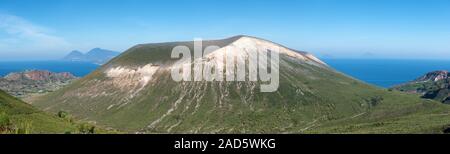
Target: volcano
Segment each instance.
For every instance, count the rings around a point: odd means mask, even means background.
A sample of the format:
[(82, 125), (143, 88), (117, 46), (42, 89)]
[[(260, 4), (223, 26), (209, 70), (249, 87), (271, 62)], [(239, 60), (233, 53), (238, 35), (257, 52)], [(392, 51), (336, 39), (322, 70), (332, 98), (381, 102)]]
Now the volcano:
[(50, 112), (66, 111), (83, 120), (95, 122), (100, 125), (131, 133), (406, 133), (441, 132), (442, 128), (450, 123), (448, 116), (449, 107), (438, 102), (421, 99), (416, 96), (395, 91), (390, 91), (369, 85), (339, 72), (309, 53), (292, 49), (270, 41), (250, 36), (237, 36), (226, 39), (202, 41), (202, 50), (209, 46), (217, 46), (217, 49), (192, 61), (207, 64), (211, 55), (222, 55), (231, 54), (248, 61), (248, 53), (261, 48), (278, 48), (279, 60), (278, 66), (279, 76), (279, 85), (275, 92), (261, 92), (261, 81), (185, 81), (177, 82), (172, 79), (171, 70), (177, 63), (177, 59), (171, 58), (171, 51), (178, 46), (186, 46), (192, 53), (195, 49), (195, 41), (142, 44), (133, 47), (110, 61), (92, 73), (60, 90), (35, 99), (32, 104)]

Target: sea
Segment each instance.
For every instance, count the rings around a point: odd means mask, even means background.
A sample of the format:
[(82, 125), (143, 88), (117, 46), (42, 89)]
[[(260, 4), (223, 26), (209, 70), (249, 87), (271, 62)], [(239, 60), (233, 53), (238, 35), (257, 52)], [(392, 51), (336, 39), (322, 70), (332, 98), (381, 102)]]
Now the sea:
[(78, 77), (82, 77), (90, 73), (99, 67), (99, 65), (91, 63), (85, 62), (80, 62), (62, 61), (58, 61), (54, 60), (56, 61), (0, 61), (0, 76), (2, 77), (12, 72), (19, 72), (29, 70), (46, 70), (54, 72), (69, 72)]
[[(437, 70), (450, 70), (450, 60), (409, 60), (387, 59), (321, 59), (330, 66), (339, 71), (360, 80), (373, 85), (386, 88), (413, 80), (425, 74), (425, 73)], [(0, 62), (0, 76), (4, 76), (12, 72), (16, 72), (28, 70), (48, 70), (54, 72), (69, 72), (79, 77), (82, 77), (90, 73), (99, 67), (99, 65), (85, 62), (52, 61), (15, 61), (7, 62)]]
[(381, 87), (387, 88), (403, 83), (417, 79), (419, 77), (424, 75), (429, 72), (439, 70), (450, 70), (450, 60), (433, 60), (391, 59), (321, 59), (330, 66), (339, 71), (370, 84), (375, 85)]

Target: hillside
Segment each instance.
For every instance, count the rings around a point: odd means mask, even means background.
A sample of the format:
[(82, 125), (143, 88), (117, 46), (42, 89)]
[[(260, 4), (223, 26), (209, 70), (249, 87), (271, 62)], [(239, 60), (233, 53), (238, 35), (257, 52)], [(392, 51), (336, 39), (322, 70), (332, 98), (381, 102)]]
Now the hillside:
[(38, 110), (34, 108), (30, 105), (15, 98), (0, 90), (0, 133), (46, 133), (44, 134), (53, 133), (59, 133), (74, 132), (77, 130), (77, 126), (72, 123), (68, 121), (46, 113)]
[[(110, 61), (91, 74), (58, 91), (39, 98), (33, 104), (45, 110), (55, 112), (62, 110), (105, 126), (111, 127), (132, 133), (136, 132), (145, 133), (437, 133), (450, 123), (448, 116), (449, 107), (433, 101), (423, 100), (413, 95), (376, 88), (336, 71), (309, 53), (294, 50), (266, 40), (247, 36), (236, 36), (229, 39), (204, 41), (203, 46), (215, 45), (221, 47), (197, 62), (207, 63), (213, 55), (231, 54), (246, 59), (251, 52), (261, 48), (268, 49), (279, 46), (279, 87), (276, 92), (268, 93), (260, 92), (261, 81), (218, 81), (176, 82), (171, 79), (170, 68), (174, 67), (175, 59), (170, 59), (172, 48), (183, 44), (193, 51), (194, 42), (177, 42), (146, 44), (137, 45)], [(233, 49), (229, 53), (226, 49)]]
[(450, 73), (447, 71), (433, 71), (435, 72), (430, 72), (424, 75), (413, 81), (403, 84), (395, 86), (392, 89), (405, 92), (417, 94), (421, 96), (423, 98), (436, 100), (446, 104), (450, 104)]

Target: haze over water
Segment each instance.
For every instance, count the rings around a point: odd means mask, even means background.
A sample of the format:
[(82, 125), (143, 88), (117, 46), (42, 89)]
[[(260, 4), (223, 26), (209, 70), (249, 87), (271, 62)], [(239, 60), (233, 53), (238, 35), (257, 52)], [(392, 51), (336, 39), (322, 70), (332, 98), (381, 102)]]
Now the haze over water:
[[(346, 74), (363, 81), (377, 86), (386, 88), (413, 80), (425, 74), (425, 73), (437, 70), (450, 70), (450, 60), (407, 60), (385, 59), (321, 59), (335, 69)], [(16, 72), (28, 70), (47, 70), (55, 72), (69, 72), (79, 77), (82, 77), (90, 73), (100, 66), (98, 65), (89, 63), (81, 62), (48, 61), (16, 61), (12, 62), (0, 62), (0, 76), (4, 76), (12, 72)]]
[(2, 77), (12, 72), (17, 72), (29, 70), (46, 70), (54, 72), (69, 72), (78, 77), (82, 77), (88, 74), (96, 69), (99, 65), (83, 62), (78, 62), (58, 61), (13, 61), (9, 62), (0, 62), (0, 76)]
[(429, 72), (437, 70), (450, 70), (450, 60), (410, 60), (388, 59), (321, 59), (329, 65), (337, 70), (353, 77), (371, 84), (386, 88), (413, 80)]

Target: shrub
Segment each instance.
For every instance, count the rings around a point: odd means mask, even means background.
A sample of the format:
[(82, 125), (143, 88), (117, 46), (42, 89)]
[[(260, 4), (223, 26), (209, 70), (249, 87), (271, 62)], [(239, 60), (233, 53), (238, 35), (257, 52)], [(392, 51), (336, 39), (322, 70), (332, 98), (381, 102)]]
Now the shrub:
[(74, 120), (68, 112), (63, 111), (59, 111), (56, 115), (58, 117), (67, 121), (71, 123), (74, 123)]
[(59, 111), (57, 114), (58, 117), (61, 118), (66, 118), (70, 115), (66, 112), (64, 111)]
[(94, 134), (95, 132), (95, 126), (88, 124), (80, 124), (78, 128), (78, 131), (83, 134)]

